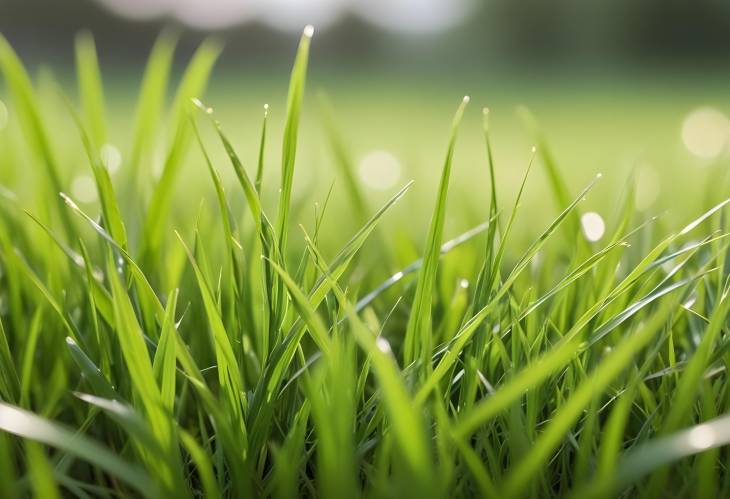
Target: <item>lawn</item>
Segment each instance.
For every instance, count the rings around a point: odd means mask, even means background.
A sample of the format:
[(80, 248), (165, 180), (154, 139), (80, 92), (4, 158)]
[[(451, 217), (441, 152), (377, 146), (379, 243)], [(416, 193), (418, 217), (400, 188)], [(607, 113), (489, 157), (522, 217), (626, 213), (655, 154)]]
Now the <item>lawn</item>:
[[(698, 102), (690, 84), (661, 89), (656, 81), (553, 81), (527, 85), (522, 77), (491, 78), (479, 71), (454, 81), (387, 78), (352, 72), (344, 81), (333, 73), (307, 74), (312, 30), (303, 33), (289, 80), (233, 73), (217, 79), (214, 66), (222, 47), (203, 42), (181, 75), (171, 69), (176, 42), (163, 33), (153, 49), (140, 82), (109, 76), (88, 34), (77, 38), (75, 89), (44, 69), (33, 80), (11, 46), (0, 38), (0, 254), (0, 497), (162, 497), (730, 497), (727, 445), (730, 441), (730, 394), (726, 384), (730, 352), (730, 258), (727, 144), (689, 126), (699, 105), (726, 106), (722, 81), (705, 83)], [(598, 98), (585, 88), (602, 88)]]

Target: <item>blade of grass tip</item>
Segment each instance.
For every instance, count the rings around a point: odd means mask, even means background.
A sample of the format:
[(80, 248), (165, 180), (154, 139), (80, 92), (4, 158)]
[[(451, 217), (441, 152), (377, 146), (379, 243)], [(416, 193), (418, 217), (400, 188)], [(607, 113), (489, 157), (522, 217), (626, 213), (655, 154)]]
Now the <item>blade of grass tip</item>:
[(414, 298), (404, 338), (404, 358), (406, 363), (410, 364), (420, 358), (426, 365), (431, 354), (431, 314), (432, 292), (436, 277), (440, 249), (444, 225), (447, 195), (458, 128), (469, 100), (467, 95), (458, 108), (453, 119), (446, 157), (444, 163), (436, 202), (427, 238), (423, 259), (423, 265), (419, 272), (419, 276)]
[(159, 497), (159, 489), (156, 483), (141, 469), (124, 461), (113, 452), (96, 441), (86, 436), (72, 431), (54, 422), (6, 403), (0, 401), (0, 429), (11, 434), (57, 448), (86, 461), (120, 479), (144, 497)]
[(281, 254), (285, 256), (287, 238), (288, 222), (291, 200), (299, 123), (308, 63), (309, 49), (314, 30), (313, 26), (309, 25), (304, 28), (299, 45), (291, 75), (287, 104), (287, 108), (282, 149), (281, 184), (276, 230)]
[(65, 340), (74, 363), (80, 368), (83, 377), (88, 381), (91, 388), (96, 395), (110, 399), (119, 398), (119, 395), (97, 366), (78, 345), (72, 338), (68, 337)]
[(381, 336), (374, 335), (361, 320), (337, 283), (328, 274), (326, 263), (316, 247), (309, 237), (305, 236), (308, 249), (312, 252), (313, 260), (320, 270), (327, 278), (332, 290), (348, 319), (353, 336), (369, 359), (376, 376), (385, 408), (389, 418), (394, 437), (402, 451), (404, 460), (415, 479), (416, 492), (431, 493), (436, 489), (432, 488), (435, 475), (429, 447), (421, 415), (408, 393), (402, 379), (402, 375), (388, 341)]
[(349, 199), (355, 211), (355, 214), (358, 220), (363, 221), (367, 220), (367, 204), (355, 174), (355, 167), (342, 137), (335, 122), (334, 111), (332, 104), (326, 94), (320, 91), (319, 96), (320, 111), (326, 135), (330, 148), (342, 175)]
[(78, 94), (81, 101), (85, 120), (94, 143), (98, 146), (105, 144), (107, 139), (107, 134), (105, 117), (103, 85), (98, 60), (96, 48), (93, 36), (89, 31), (82, 31), (76, 37), (75, 43), (76, 65), (78, 85)]
[[(5, 78), (7, 86), (16, 102), (20, 114), (22, 118), (21, 123), (27, 138), (31, 143), (35, 152), (41, 159), (44, 166), (50, 194), (54, 196), (63, 189), (58, 166), (56, 162), (56, 156), (52, 150), (51, 143), (38, 106), (39, 100), (34, 90), (32, 82), (17, 55), (4, 37), (0, 33), (0, 70)], [(67, 236), (71, 237), (77, 235), (68, 213), (61, 211), (60, 216)]]
[(618, 376), (635, 357), (655, 336), (670, 318), (677, 306), (677, 300), (672, 300), (665, 303), (660, 310), (655, 313), (634, 333), (624, 338), (598, 366), (573, 391), (570, 397), (551, 418), (547, 426), (527, 453), (511, 472), (504, 483), (503, 490), (506, 497), (518, 497), (531, 482), (534, 476), (550, 457), (555, 448), (560, 444), (571, 427), (584, 411), (585, 407), (599, 394), (603, 393), (616, 376)]
[(259, 144), (259, 150), (256, 175), (255, 180), (255, 188), (260, 197), (261, 193), (264, 170), (265, 147), (266, 141), (267, 125), (269, 110), (269, 105), (264, 103), (264, 112), (262, 124), (261, 133)]
[[(497, 231), (497, 223), (489, 227), (486, 239), (486, 249), (485, 260), (481, 269), (477, 277), (477, 282), (474, 294), (472, 300), (471, 309), (475, 308), (475, 302), (479, 300), (478, 306), (483, 305), (485, 290), (485, 280), (491, 273), (494, 265), (493, 258), (493, 254), (495, 247)], [(485, 107), (482, 111), (483, 115), (483, 131), (486, 148), (487, 160), (491, 192), (489, 212), (489, 218), (495, 218), (498, 211), (498, 206), (496, 188), (496, 179), (494, 169), (492, 149), (489, 128), (489, 109)]]

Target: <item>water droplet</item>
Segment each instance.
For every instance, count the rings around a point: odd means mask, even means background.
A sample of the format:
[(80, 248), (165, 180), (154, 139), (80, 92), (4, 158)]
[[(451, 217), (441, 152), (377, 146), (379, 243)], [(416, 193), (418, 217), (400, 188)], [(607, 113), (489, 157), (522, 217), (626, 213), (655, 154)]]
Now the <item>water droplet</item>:
[(603, 236), (605, 232), (605, 223), (602, 217), (598, 213), (592, 212), (588, 212), (581, 216), (581, 222), (584, 234), (587, 240), (593, 242), (599, 241)]
[(378, 190), (384, 190), (392, 187), (399, 181), (401, 174), (401, 167), (397, 158), (389, 152), (380, 150), (376, 150), (365, 155), (359, 162), (358, 169), (359, 174), (362, 180), (368, 187)]
[(110, 144), (105, 144), (101, 147), (100, 154), (101, 160), (104, 166), (105, 166), (111, 175), (118, 171), (121, 166), (122, 160), (121, 152), (114, 145)]
[(694, 110), (687, 115), (682, 125), (681, 135), (683, 143), (690, 153), (701, 158), (708, 159), (714, 158), (721, 154), (726, 147), (730, 138), (730, 122), (724, 114), (716, 109), (708, 107), (703, 107)]
[(71, 186), (71, 193), (76, 199), (83, 203), (91, 203), (97, 200), (97, 194), (95, 182), (93, 178), (87, 175), (80, 175), (73, 179)]
[(389, 354), (392, 352), (389, 342), (384, 338), (382, 336), (378, 336), (376, 340), (376, 345), (379, 350), (384, 353)]
[(467, 289), (469, 286), (469, 281), (466, 279), (462, 279), (464, 278), (460, 279), (459, 280), (459, 286), (463, 289)]

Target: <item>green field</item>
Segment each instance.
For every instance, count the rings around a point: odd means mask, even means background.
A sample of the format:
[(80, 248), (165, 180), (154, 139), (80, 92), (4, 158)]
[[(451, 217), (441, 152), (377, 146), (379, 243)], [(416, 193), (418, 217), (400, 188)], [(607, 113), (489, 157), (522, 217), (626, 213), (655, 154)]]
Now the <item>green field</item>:
[(688, 119), (729, 108), (725, 77), (640, 73), (532, 79), (529, 74), (476, 71), (455, 77), (404, 72), (386, 75), (308, 65), (310, 37), (304, 32), (287, 87), (287, 72), (213, 70), (220, 47), (204, 43), (182, 73), (173, 68), (174, 41), (162, 35), (145, 68), (100, 70), (92, 38), (77, 39), (75, 75), (27, 70), (5, 39), (0, 38), (0, 371), (0, 496), (157, 497), (727, 497), (730, 493), (729, 455), (730, 272), (728, 130)]

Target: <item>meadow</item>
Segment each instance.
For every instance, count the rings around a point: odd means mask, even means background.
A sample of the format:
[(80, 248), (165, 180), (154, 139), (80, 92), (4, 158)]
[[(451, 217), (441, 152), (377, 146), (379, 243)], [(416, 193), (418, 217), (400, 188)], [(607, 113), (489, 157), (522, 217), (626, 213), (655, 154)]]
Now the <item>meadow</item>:
[[(180, 75), (174, 69), (175, 37), (163, 32), (152, 50), (140, 83), (109, 76), (89, 34), (77, 37), (74, 88), (44, 69), (34, 79), (8, 42), (0, 36), (0, 376), (0, 496), (5, 497), (708, 497), (729, 497), (730, 394), (726, 385), (730, 351), (730, 261), (728, 145), (686, 128), (693, 101), (645, 81), (643, 89), (617, 83), (599, 104), (560, 79), (529, 93), (522, 79), (501, 81), (474, 74), (463, 81), (467, 97), (448, 95), (441, 81), (427, 81), (417, 90), (357, 73), (328, 90), (333, 74), (307, 74), (313, 30), (308, 26), (300, 39), (288, 85), (234, 74), (217, 80), (214, 66), (223, 48), (214, 41), (203, 42)], [(524, 93), (528, 98), (515, 114), (508, 107)], [(701, 157), (708, 147), (726, 147), (711, 159)], [(710, 93), (725, 103), (720, 83)]]

